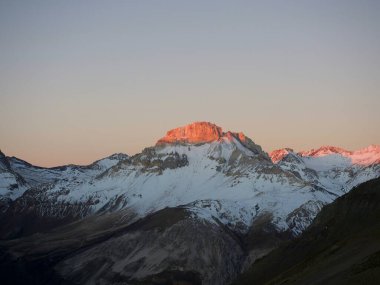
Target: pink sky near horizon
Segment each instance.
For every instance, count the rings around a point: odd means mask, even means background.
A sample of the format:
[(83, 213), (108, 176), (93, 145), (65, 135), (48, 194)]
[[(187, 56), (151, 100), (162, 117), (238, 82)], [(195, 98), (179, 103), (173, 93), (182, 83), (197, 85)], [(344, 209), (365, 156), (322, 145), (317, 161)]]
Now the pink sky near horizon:
[(242, 132), (268, 152), (277, 148), (289, 147), (299, 151), (331, 145), (353, 150), (380, 143), (380, 52), (380, 1), (319, 1), (312, 3), (289, 1), (211, 1), (166, 1), (162, 3), (147, 1), (96, 1), (4, 1), (0, 3), (0, 122), (0, 148), (7, 156), (16, 156), (33, 164), (43, 166), (56, 166), (70, 163), (87, 164), (117, 152), (132, 154), (139, 152), (145, 147), (151, 146), (169, 130), (197, 121), (210, 121), (227, 131)]

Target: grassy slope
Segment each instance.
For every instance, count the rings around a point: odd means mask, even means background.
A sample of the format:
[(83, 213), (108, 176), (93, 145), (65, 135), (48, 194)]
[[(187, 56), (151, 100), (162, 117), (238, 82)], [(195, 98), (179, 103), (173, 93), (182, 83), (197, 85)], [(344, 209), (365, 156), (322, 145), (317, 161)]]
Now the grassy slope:
[(236, 284), (360, 284), (379, 284), (380, 276), (380, 177), (362, 184), (355, 188), (349, 193), (339, 198), (333, 203), (324, 208), (308, 230), (297, 239), (282, 246), (267, 256), (259, 260), (244, 274), (237, 280)]

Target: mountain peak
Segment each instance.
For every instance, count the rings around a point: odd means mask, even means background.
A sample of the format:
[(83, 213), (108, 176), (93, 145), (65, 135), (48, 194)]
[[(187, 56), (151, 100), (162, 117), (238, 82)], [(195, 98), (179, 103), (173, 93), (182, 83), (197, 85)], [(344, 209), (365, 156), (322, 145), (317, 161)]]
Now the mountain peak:
[(294, 150), (290, 148), (281, 148), (283, 149), (278, 149), (271, 152), (269, 155), (273, 163), (276, 163), (283, 159), (285, 156), (292, 152), (294, 152)]
[(380, 153), (380, 145), (372, 144), (370, 145), (369, 146), (356, 151), (354, 152), (357, 153)]
[(256, 155), (261, 155), (265, 160), (270, 160), (267, 154), (263, 152), (260, 146), (255, 144), (251, 139), (246, 136), (241, 132), (223, 132), (222, 128), (212, 123), (208, 122), (195, 122), (188, 125), (170, 130), (165, 136), (157, 141), (156, 146), (160, 146), (169, 144), (198, 144), (216, 142), (216, 141), (223, 142), (228, 142), (233, 144), (240, 145), (247, 149)]
[(212, 123), (208, 122), (195, 122), (188, 125), (181, 127), (173, 129), (167, 132), (166, 136), (157, 141), (157, 145), (163, 144), (182, 143), (206, 143), (219, 140), (223, 135), (222, 128)]
[(328, 155), (333, 154), (340, 154), (344, 156), (348, 156), (352, 154), (352, 152), (339, 147), (331, 146), (330, 146), (326, 145), (328, 146), (323, 146), (317, 149), (313, 149), (309, 151), (302, 151), (298, 153), (302, 156), (309, 156), (316, 157)]

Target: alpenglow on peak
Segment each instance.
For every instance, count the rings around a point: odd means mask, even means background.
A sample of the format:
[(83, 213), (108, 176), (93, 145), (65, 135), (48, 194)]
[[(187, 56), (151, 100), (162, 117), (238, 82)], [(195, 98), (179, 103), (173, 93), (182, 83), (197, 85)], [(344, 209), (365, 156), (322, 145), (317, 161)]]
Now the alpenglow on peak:
[(157, 144), (186, 143), (206, 143), (216, 141), (222, 137), (223, 133), (222, 128), (214, 124), (207, 122), (195, 122), (188, 125), (170, 130), (167, 133), (164, 137), (158, 140)]
[(266, 153), (262, 151), (261, 147), (255, 144), (251, 139), (246, 136), (241, 132), (223, 132), (222, 128), (212, 123), (208, 122), (195, 122), (188, 125), (170, 130), (165, 136), (157, 141), (156, 146), (171, 144), (196, 144), (209, 143), (219, 141), (227, 141), (233, 143), (238, 143), (242, 145), (257, 154), (261, 154), (269, 159)]

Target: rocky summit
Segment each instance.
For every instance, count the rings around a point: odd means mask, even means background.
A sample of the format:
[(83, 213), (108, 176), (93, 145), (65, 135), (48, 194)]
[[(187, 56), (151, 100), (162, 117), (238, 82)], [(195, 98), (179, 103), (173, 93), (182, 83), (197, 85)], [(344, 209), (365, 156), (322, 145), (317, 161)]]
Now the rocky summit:
[(214, 124), (207, 122), (194, 122), (194, 123), (181, 127), (173, 129), (167, 132), (166, 136), (158, 140), (157, 145), (163, 144), (184, 143), (194, 143), (192, 144), (201, 143), (205, 143), (219, 140), (223, 136), (223, 132), (221, 127), (219, 127)]

